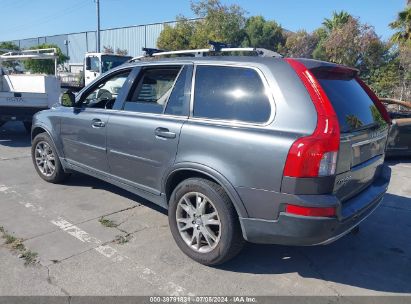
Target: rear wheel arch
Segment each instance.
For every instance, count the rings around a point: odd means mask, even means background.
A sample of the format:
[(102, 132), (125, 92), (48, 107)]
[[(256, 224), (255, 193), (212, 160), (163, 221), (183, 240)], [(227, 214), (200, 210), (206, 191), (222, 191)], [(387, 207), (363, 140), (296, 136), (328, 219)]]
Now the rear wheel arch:
[(170, 196), (177, 185), (186, 179), (196, 177), (205, 179), (213, 182), (217, 184), (222, 187), (229, 197), (236, 210), (239, 217), (248, 217), (248, 214), (238, 194), (233, 187), (224, 176), (208, 167), (196, 164), (190, 166), (186, 165), (180, 167), (173, 170), (169, 173), (164, 181), (163, 186), (164, 184), (163, 190), (166, 195), (167, 205), (169, 202)]

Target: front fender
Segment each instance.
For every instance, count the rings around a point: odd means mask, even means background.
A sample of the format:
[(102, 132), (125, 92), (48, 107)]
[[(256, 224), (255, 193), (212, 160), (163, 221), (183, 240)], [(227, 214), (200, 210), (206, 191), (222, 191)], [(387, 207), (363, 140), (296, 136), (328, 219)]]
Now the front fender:
[(52, 112), (52, 110), (45, 110), (47, 111), (42, 111), (33, 116), (32, 124), (31, 139), (32, 141), (38, 133), (45, 132), (49, 135), (53, 142), (56, 148), (57, 153), (60, 158), (64, 157), (63, 147), (62, 142), (60, 136), (60, 118), (56, 116), (50, 115)]

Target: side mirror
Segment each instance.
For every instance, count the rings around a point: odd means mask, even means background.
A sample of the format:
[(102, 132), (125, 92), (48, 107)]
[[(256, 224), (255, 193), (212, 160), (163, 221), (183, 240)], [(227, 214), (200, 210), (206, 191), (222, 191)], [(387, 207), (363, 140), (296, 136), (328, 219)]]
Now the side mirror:
[(60, 98), (60, 104), (65, 107), (73, 107), (75, 104), (75, 96), (73, 92), (69, 91), (63, 93)]
[(91, 70), (91, 57), (86, 57), (85, 62), (85, 69), (87, 70)]

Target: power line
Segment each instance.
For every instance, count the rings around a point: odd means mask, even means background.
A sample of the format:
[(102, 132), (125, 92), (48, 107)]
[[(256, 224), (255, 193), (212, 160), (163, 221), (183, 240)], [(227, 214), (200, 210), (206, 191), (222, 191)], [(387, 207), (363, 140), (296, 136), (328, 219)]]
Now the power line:
[(30, 22), (25, 24), (21, 24), (10, 28), (6, 28), (3, 32), (11, 32), (9, 31), (17, 32), (22, 30), (28, 27), (34, 27), (38, 25), (42, 25), (50, 22), (56, 19), (61, 19), (63, 15), (68, 15), (88, 5), (88, 3), (83, 1), (84, 0), (79, 0), (81, 1), (77, 1), (73, 6), (73, 4), (66, 8), (61, 9), (51, 14), (46, 15), (39, 18), (37, 18)]

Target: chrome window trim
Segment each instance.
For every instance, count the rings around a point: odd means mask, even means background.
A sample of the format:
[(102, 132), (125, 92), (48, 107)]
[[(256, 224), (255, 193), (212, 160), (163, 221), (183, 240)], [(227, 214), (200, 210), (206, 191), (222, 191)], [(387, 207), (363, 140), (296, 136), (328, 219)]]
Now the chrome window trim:
[(179, 120), (187, 120), (188, 116), (186, 115), (180, 116), (182, 115), (175, 115), (159, 113), (140, 112), (117, 109), (118, 110), (113, 110), (112, 114), (118, 114), (116, 113), (132, 116), (144, 117), (151, 118), (155, 118), (159, 119), (164, 118)]
[[(182, 117), (187, 119), (188, 115), (178, 115), (166, 114), (165, 112), (171, 93), (168, 97), (166, 102), (163, 107), (162, 113), (154, 113), (148, 112), (134, 111), (126, 110), (124, 109), (126, 102), (132, 102), (128, 100), (128, 96), (131, 92), (133, 88), (131, 88), (130, 91), (124, 101), (121, 109), (117, 109), (117, 111), (119, 111), (129, 113), (150, 114), (156, 117), (160, 115), (162, 116), (174, 118), (172, 117)], [(176, 66), (180, 66), (180, 69), (175, 79), (172, 88), (172, 92), (174, 89), (175, 85), (183, 70), (185, 66), (193, 65), (193, 63), (188, 63), (186, 62), (182, 63), (178, 62), (169, 64), (167, 62), (166, 64), (157, 62), (156, 64), (138, 65), (142, 69), (146, 67), (163, 67)]]

